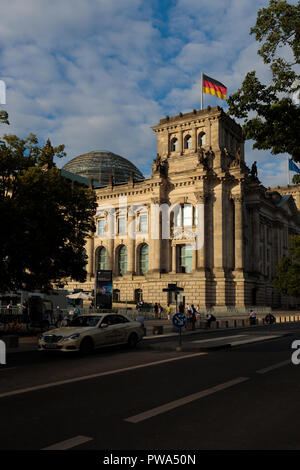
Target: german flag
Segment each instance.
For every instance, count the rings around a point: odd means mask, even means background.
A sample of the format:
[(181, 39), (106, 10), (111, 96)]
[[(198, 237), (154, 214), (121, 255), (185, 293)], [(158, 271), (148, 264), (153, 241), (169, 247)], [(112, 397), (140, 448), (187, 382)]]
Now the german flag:
[(210, 94), (215, 95), (219, 98), (223, 99), (224, 100), (226, 99), (227, 89), (223, 84), (203, 74), (203, 92), (206, 93)]

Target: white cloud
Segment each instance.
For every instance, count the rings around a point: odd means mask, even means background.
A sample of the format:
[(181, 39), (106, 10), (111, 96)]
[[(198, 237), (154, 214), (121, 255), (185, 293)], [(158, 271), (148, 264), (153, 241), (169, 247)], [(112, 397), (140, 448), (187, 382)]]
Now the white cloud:
[[(5, 132), (25, 136), (34, 131), (43, 141), (49, 136), (55, 145), (64, 143), (68, 154), (67, 160), (79, 154), (92, 150), (107, 149), (130, 159), (148, 174), (156, 151), (156, 138), (151, 128), (163, 116), (200, 108), (200, 75), (202, 71), (226, 84), (230, 93), (236, 90), (247, 72), (256, 68), (260, 77), (269, 78), (266, 69), (257, 55), (255, 39), (249, 36), (249, 29), (255, 22), (257, 9), (268, 4), (268, 0), (248, 2), (237, 0), (179, 0), (165, 12), (161, 11), (159, 2), (143, 0), (53, 0), (9, 0), (1, 10), (0, 41), (1, 78), (7, 83), (7, 104), (5, 108), (9, 113), (11, 126), (0, 128)], [(264, 153), (249, 150), (249, 162), (257, 153), (258, 166), (270, 158)], [(205, 104), (226, 104), (209, 95), (205, 95)], [(263, 172), (267, 182), (273, 170), (275, 176), (279, 169), (275, 166)]]

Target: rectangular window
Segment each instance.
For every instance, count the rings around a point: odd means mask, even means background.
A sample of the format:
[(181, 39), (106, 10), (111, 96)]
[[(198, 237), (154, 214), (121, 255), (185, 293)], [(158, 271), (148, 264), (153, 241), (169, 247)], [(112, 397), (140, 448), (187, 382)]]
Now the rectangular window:
[(182, 215), (183, 225), (184, 227), (189, 226), (190, 228), (193, 224), (193, 206), (189, 204), (182, 206)]
[(192, 271), (192, 261), (193, 251), (191, 246), (189, 245), (184, 245), (180, 246), (180, 272), (187, 273), (193, 272)]
[(98, 221), (98, 235), (100, 236), (104, 236), (105, 234), (105, 219), (102, 219)]
[(139, 231), (147, 233), (148, 231), (148, 217), (145, 213), (144, 215), (140, 215), (139, 220)]
[(125, 217), (119, 217), (118, 220), (118, 233), (121, 234), (125, 234), (126, 232), (126, 221)]

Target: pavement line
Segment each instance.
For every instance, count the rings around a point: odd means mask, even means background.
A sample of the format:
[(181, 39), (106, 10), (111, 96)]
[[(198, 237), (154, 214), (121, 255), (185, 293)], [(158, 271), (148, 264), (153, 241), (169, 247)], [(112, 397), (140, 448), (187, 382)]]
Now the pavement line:
[(133, 423), (138, 423), (145, 420), (157, 415), (161, 414), (186, 404), (215, 393), (219, 391), (224, 390), (238, 384), (250, 379), (247, 377), (238, 377), (238, 378), (213, 387), (182, 398), (165, 404), (142, 413), (133, 416), (125, 419), (125, 421)]
[(233, 345), (239, 345), (251, 343), (256, 342), (260, 342), (269, 339), (281, 338), (281, 336), (279, 335), (270, 335), (266, 336), (260, 336), (254, 337), (250, 339), (250, 338), (243, 340), (238, 341), (234, 341), (230, 344)]
[(83, 436), (76, 436), (76, 437), (60, 442), (57, 443), (42, 449), (43, 450), (66, 450), (75, 447), (91, 440), (93, 440), (94, 439), (89, 437)]
[(286, 360), (263, 369), (257, 370), (256, 373), (263, 374), (275, 369), (279, 368), (286, 365), (291, 364), (291, 360)]
[(96, 378), (107, 376), (115, 374), (129, 371), (152, 366), (158, 365), (170, 362), (206, 355), (208, 353), (202, 352), (190, 354), (184, 356), (171, 358), (163, 360), (157, 361), (152, 362), (115, 370), (98, 373), (93, 374), (55, 382), (48, 383), (31, 387), (5, 392), (0, 394), (0, 399), (3, 398), (16, 395), (44, 389), (67, 384), (73, 383)]
[(235, 335), (231, 336), (217, 337), (209, 339), (205, 339), (192, 341), (192, 343), (203, 343), (217, 341), (227, 339), (235, 338), (240, 337), (244, 337), (248, 335), (244, 334), (242, 335)]

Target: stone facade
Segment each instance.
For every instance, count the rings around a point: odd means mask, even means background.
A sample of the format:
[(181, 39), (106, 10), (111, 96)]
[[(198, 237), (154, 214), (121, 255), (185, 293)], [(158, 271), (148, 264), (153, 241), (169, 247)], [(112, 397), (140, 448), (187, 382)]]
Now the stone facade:
[(70, 283), (68, 287), (80, 287), (92, 291), (94, 287), (95, 273), (99, 266), (113, 271), (113, 288), (120, 301), (138, 300), (138, 292), (142, 292), (144, 302), (159, 302), (164, 305), (175, 300), (162, 290), (172, 283), (184, 288), (185, 301), (200, 306), (202, 310), (211, 309), (217, 312), (243, 312), (252, 305), (278, 307), (283, 299), (273, 290), (272, 281), (280, 257), (287, 251), (289, 235), (300, 233), (300, 216), (293, 197), (286, 194), (282, 197), (279, 190), (266, 190), (245, 163), (244, 148), (241, 127), (225, 114), (219, 106), (203, 110), (164, 118), (153, 129), (157, 136), (157, 155), (152, 164), (152, 178), (137, 183), (132, 178), (127, 184), (113, 185), (112, 180), (106, 188), (96, 189), (98, 208), (96, 219), (98, 230), (87, 242), (86, 248), (89, 258), (87, 267), (88, 279), (84, 285)]

